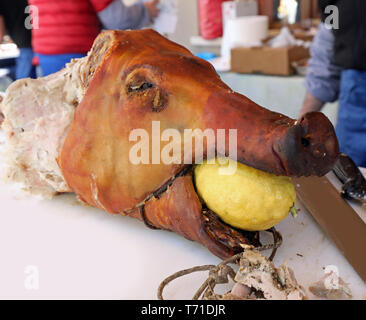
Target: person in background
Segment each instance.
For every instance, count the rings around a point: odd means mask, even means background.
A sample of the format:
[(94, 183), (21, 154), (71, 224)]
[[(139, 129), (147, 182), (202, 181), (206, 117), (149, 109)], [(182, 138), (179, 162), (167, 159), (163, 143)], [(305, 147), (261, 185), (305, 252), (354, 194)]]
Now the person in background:
[(31, 31), (25, 27), (25, 20), (27, 16), (25, 13), (25, 7), (28, 5), (27, 0), (14, 0), (3, 3), (6, 1), (0, 1), (0, 44), (7, 33), (19, 48), (19, 56), (16, 61), (15, 75), (16, 79), (31, 77), (32, 78), (36, 78), (36, 71), (35, 67), (32, 63), (33, 57), (33, 52), (31, 44)]
[(323, 21), (325, 20), (324, 11), (326, 6), (331, 5), (337, 6), (339, 11), (339, 28), (330, 30), (326, 27), (324, 23), (320, 24), (318, 31), (311, 48), (311, 57), (305, 83), (307, 91), (300, 115), (313, 111), (320, 111), (326, 102), (332, 102), (339, 99), (339, 108), (336, 132), (339, 142), (341, 151), (351, 157), (358, 166), (366, 167), (366, 18), (366, 1), (362, 0), (323, 0), (319, 1)]
[(92, 45), (94, 40), (102, 28), (107, 29), (139, 29), (148, 26), (158, 14), (158, 0), (127, 6), (120, 0), (29, 0), (29, 4), (35, 6), (36, 10), (32, 11), (32, 15), (38, 15), (38, 28), (32, 28), (33, 44), (33, 48), (39, 59), (43, 77), (61, 69), (73, 58), (79, 58), (86, 55)]

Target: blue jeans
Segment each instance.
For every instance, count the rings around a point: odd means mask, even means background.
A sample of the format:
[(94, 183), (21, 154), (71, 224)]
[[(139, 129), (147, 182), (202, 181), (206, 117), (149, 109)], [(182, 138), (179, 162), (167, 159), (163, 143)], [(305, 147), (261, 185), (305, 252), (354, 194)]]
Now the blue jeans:
[(42, 76), (46, 76), (50, 74), (54, 73), (60, 70), (66, 66), (64, 65), (72, 60), (70, 59), (76, 58), (80, 58), (86, 55), (84, 54), (74, 53), (70, 53), (68, 54), (59, 54), (51, 55), (37, 54), (38, 58), (39, 57)]
[(345, 153), (351, 157), (358, 166), (366, 167), (366, 71), (348, 70), (342, 71), (340, 90), (340, 107), (338, 115), (338, 120), (336, 128), (337, 135), (340, 145), (341, 152)]
[(32, 61), (34, 54), (32, 49), (30, 48), (20, 48), (20, 52), (19, 56), (16, 60), (16, 66), (15, 73), (16, 79), (27, 78), (36, 78), (36, 70), (35, 66), (32, 65)]

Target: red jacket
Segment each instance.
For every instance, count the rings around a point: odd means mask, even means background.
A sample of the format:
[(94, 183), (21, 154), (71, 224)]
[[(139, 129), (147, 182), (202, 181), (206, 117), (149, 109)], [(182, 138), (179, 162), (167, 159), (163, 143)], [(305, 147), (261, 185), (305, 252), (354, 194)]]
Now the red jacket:
[(101, 27), (97, 14), (108, 6), (114, 0), (29, 0), (29, 4), (37, 7), (32, 12), (34, 24), (36, 21), (36, 15), (38, 10), (38, 28), (32, 28), (32, 45), (35, 53), (46, 54), (81, 53), (86, 54), (91, 47), (94, 40), (100, 31)]

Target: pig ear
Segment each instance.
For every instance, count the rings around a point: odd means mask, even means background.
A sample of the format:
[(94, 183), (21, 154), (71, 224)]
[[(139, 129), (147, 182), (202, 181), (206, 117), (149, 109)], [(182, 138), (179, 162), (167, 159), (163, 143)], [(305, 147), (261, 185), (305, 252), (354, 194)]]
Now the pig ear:
[(108, 50), (112, 48), (112, 44), (116, 39), (114, 31), (105, 31), (100, 33), (94, 41), (93, 45), (88, 54), (88, 59), (86, 64), (82, 73), (85, 75), (83, 81), (85, 88), (89, 86), (90, 81), (92, 78), (98, 67), (101, 63)]

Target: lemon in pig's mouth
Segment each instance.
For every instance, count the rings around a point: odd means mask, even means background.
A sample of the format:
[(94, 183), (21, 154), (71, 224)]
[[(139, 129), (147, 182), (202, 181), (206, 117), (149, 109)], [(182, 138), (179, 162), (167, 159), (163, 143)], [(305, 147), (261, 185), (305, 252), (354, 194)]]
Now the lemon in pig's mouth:
[[(225, 223), (233, 227), (249, 231), (257, 231), (266, 230), (272, 227), (282, 220), (287, 217), (296, 200), (296, 196), (295, 189), (289, 177), (281, 176), (277, 176), (245, 165), (238, 162), (234, 163), (232, 159), (215, 159), (215, 163), (211, 164), (206, 161), (194, 168), (194, 176), (196, 188), (199, 196), (209, 209), (216, 213)], [(234, 164), (238, 167), (233, 174), (223, 174), (221, 168)]]

